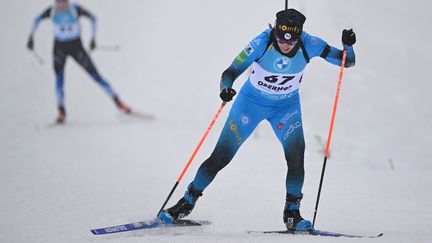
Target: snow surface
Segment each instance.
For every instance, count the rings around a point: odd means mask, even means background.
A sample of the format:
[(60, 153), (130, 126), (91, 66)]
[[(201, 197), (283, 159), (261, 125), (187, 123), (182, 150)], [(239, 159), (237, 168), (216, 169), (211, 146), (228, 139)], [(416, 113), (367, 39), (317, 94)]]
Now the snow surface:
[[(285, 164), (281, 148), (267, 123), (263, 122), (227, 168), (222, 171), (200, 200), (190, 218), (212, 220), (210, 227), (143, 231), (107, 236), (92, 236), (88, 229), (152, 218), (158, 210), (220, 103), (218, 96), (218, 81), (221, 73), (249, 40), (262, 31), (284, 5), (283, 1), (201, 1), (84, 0), (80, 3), (97, 14), (99, 22), (98, 41), (100, 45), (121, 45), (119, 52), (97, 51), (92, 54), (100, 70), (133, 108), (156, 115), (156, 121), (150, 122), (124, 116), (117, 111), (110, 100), (70, 58), (66, 68), (67, 126), (49, 127), (56, 115), (53, 75), (51, 65), (52, 32), (50, 23), (44, 21), (35, 37), (36, 49), (46, 62), (42, 67), (24, 47), (34, 16), (53, 1), (30, 1), (2, 0), (0, 4), (1, 53), (0, 64), (0, 242), (8, 243), (91, 242), (349, 242), (358, 240), (284, 235), (267, 236), (247, 235), (246, 230), (283, 230), (282, 213), (284, 202)], [(341, 29), (352, 26), (357, 34), (357, 66), (345, 72), (331, 151), (316, 226), (321, 229), (356, 234), (384, 233), (384, 237), (363, 242), (430, 242), (432, 214), (431, 144), (432, 100), (429, 96), (432, 90), (429, 56), (432, 52), (429, 44), (432, 2), (424, 0), (364, 1), (321, 0), (317, 1), (290, 1), (291, 5), (307, 14), (306, 30), (323, 38), (333, 45), (340, 46)], [(317, 59), (308, 66), (301, 91), (306, 144), (306, 176), (302, 213), (305, 218), (312, 218), (323, 157), (322, 150), (327, 134), (339, 68)], [(200, 164), (212, 150), (228, 112), (229, 104), (168, 205), (177, 201)], [(83, 40), (87, 45), (90, 31), (89, 21), (83, 20)], [(244, 75), (234, 86), (238, 89), (244, 81)]]

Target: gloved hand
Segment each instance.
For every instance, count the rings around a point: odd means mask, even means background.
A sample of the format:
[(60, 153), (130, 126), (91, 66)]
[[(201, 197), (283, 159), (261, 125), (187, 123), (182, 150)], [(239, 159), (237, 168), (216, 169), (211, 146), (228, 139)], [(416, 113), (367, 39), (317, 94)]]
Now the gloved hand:
[(342, 41), (344, 46), (348, 46), (349, 47), (356, 43), (356, 35), (352, 29), (349, 30), (345, 29), (344, 29), (342, 33)]
[(96, 43), (95, 38), (92, 38), (90, 44), (90, 49), (92, 52), (95, 48), (96, 50)]
[(220, 93), (220, 95), (219, 95), (221, 99), (225, 102), (227, 102), (231, 101), (236, 94), (236, 91), (234, 89), (230, 88), (224, 88)]
[(27, 48), (32, 51), (34, 48), (34, 42), (32, 37), (29, 37), (27, 44)]

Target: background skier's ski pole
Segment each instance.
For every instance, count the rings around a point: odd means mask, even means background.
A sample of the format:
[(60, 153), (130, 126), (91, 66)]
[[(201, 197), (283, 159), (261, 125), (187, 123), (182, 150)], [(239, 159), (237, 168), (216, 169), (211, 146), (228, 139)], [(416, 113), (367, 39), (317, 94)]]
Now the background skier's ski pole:
[(325, 170), (330, 147), (331, 140), (334, 124), (337, 109), (342, 80), (345, 63), (347, 52), (347, 48), (344, 48), (340, 70), (335, 99), (333, 109), (328, 137), (326, 146), (324, 160), (321, 175), (318, 192), (316, 203), (315, 207), (313, 220), (312, 227), (314, 227), (318, 208), (320, 197), (322, 185), (324, 177)]
[(37, 60), (40, 65), (43, 65), (44, 63), (44, 61), (41, 57), (35, 50), (31, 50), (31, 52), (33, 55)]
[(214, 117), (203, 136), (202, 137), (197, 146), (193, 152), (186, 165), (177, 180), (170, 192), (168, 196), (162, 206), (157, 215), (157, 217), (164, 208), (174, 192), (176, 188), (182, 179), (183, 177), (196, 155), (206, 138), (215, 123), (224, 107), (226, 103), (227, 102), (223, 102), (217, 111)]
[(103, 51), (118, 51), (120, 50), (120, 46), (118, 45), (97, 45), (96, 50)]

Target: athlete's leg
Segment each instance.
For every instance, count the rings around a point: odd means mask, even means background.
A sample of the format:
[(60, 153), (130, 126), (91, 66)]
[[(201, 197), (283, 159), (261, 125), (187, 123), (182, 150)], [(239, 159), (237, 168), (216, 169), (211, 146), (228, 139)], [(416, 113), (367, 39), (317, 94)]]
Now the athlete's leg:
[(67, 55), (64, 49), (61, 44), (55, 43), (54, 47), (53, 56), (53, 66), (56, 78), (56, 86), (57, 104), (59, 108), (64, 106), (64, 69)]
[(302, 124), (300, 105), (299, 99), (297, 98), (287, 106), (287, 108), (279, 110), (276, 114), (269, 119), (274, 130), (283, 147), (288, 168), (286, 179), (286, 198), (283, 215), (283, 220), (288, 230), (308, 230), (312, 228), (311, 222), (303, 219), (300, 213), (300, 202), (303, 196), (302, 190), (304, 179), (304, 155), (305, 145)]
[(232, 159), (242, 144), (250, 135), (256, 127), (267, 115), (267, 110), (256, 104), (246, 96), (240, 93), (234, 103), (214, 150), (208, 159), (204, 161), (198, 170), (192, 183), (195, 188), (202, 191), (212, 182), (218, 172), (226, 166)]
[(295, 99), (285, 108), (281, 109), (272, 116), (269, 120), (275, 133), (283, 147), (286, 161), (288, 166), (286, 180), (286, 192), (290, 195), (300, 197), (302, 194), (302, 190), (304, 179), (304, 158), (305, 144), (302, 123), (300, 104), (299, 99)]
[(98, 72), (93, 62), (88, 54), (83, 47), (81, 41), (77, 40), (73, 45), (73, 49), (70, 52), (71, 56), (86, 70), (89, 74), (104, 90), (108, 95), (114, 98), (118, 96), (116, 93), (108, 82), (104, 79), (101, 76)]
[(61, 43), (55, 42), (54, 46), (53, 57), (53, 67), (55, 72), (56, 80), (56, 93), (57, 99), (58, 113), (57, 122), (60, 123), (64, 123), (66, 116), (65, 106), (64, 101), (64, 70), (67, 54), (66, 50), (65, 52), (65, 47)]
[(228, 118), (222, 131), (216, 146), (210, 157), (200, 166), (194, 180), (189, 186), (183, 197), (173, 206), (163, 211), (158, 216), (163, 222), (168, 223), (186, 216), (190, 214), (194, 207), (196, 202), (201, 195), (203, 191), (213, 180), (218, 172), (230, 162), (244, 141), (248, 138), (260, 121), (262, 121), (267, 115), (267, 110), (256, 104), (240, 92), (232, 107)]

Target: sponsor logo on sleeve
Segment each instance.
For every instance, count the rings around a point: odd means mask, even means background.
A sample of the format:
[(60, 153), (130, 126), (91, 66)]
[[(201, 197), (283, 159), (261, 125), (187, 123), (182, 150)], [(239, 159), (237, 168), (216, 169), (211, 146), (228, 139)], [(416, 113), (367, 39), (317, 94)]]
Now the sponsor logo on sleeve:
[(244, 63), (247, 58), (247, 56), (245, 52), (243, 50), (235, 59), (235, 63), (238, 67), (239, 66)]
[(249, 43), (235, 59), (234, 64), (234, 66), (237, 68), (245, 62), (248, 56), (249, 56), (255, 51), (253, 47), (252, 47)]
[(249, 56), (255, 51), (253, 47), (249, 44), (248, 44), (244, 50), (244, 52), (245, 52), (247, 56)]

